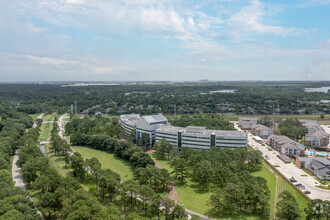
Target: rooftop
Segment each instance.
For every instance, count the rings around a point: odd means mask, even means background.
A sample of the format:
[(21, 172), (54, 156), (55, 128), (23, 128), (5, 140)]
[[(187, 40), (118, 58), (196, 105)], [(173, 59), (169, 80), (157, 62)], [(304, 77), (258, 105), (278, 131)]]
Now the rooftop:
[(257, 125), (252, 125), (252, 129), (259, 131), (272, 130), (271, 128), (265, 126), (260, 124), (255, 124)]
[(153, 115), (143, 116), (143, 117), (147, 122), (151, 124), (151, 123), (164, 122), (168, 122), (168, 120), (161, 114), (157, 114), (159, 115)]
[(214, 134), (217, 136), (227, 136), (238, 137), (236, 136), (242, 137), (246, 137), (245, 133), (244, 131), (240, 131), (222, 130), (211, 130), (207, 129), (204, 127), (193, 126), (189, 126), (185, 128), (183, 127), (179, 127), (167, 125), (163, 126), (162, 126), (155, 131), (158, 132), (156, 131), (162, 132), (160, 131), (167, 132), (173, 132), (177, 133), (177, 132), (181, 131), (186, 134), (194, 134), (209, 135)]

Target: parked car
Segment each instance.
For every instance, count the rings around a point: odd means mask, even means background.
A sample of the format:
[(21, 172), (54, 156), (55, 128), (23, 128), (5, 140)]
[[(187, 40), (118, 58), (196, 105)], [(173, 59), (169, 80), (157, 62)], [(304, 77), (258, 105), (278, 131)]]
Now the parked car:
[(294, 185), (298, 187), (301, 186), (303, 185), (301, 183), (298, 183)]
[(310, 194), (311, 192), (307, 190), (306, 191), (305, 189), (304, 194)]
[(298, 188), (301, 190), (305, 190), (306, 189), (305, 186), (299, 186)]
[(292, 177), (290, 180), (290, 182), (297, 182), (297, 180)]

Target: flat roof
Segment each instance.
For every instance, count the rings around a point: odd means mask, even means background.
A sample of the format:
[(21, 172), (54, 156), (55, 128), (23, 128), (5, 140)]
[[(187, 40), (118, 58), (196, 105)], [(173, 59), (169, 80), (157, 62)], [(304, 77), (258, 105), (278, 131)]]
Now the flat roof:
[(181, 131), (185, 134), (207, 135), (215, 134), (217, 136), (225, 136), (238, 137), (236, 136), (242, 137), (246, 137), (245, 133), (244, 131), (228, 130), (213, 130), (205, 129), (205, 127), (191, 126), (185, 127), (187, 128), (181, 127), (166, 125), (167, 126), (162, 126), (155, 131), (158, 132), (156, 131), (162, 132), (160, 131), (167, 132), (177, 132)]

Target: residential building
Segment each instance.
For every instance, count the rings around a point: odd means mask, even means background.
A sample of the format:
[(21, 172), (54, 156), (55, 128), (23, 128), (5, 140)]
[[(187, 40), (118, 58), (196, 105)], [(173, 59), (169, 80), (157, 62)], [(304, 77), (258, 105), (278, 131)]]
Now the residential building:
[(258, 118), (253, 118), (243, 117), (239, 117), (239, 127), (241, 127), (241, 129), (246, 130), (248, 130), (252, 128), (252, 125), (256, 125), (258, 122)]
[(300, 120), (301, 124), (306, 127), (305, 144), (305, 145), (318, 148), (319, 147), (324, 147), (328, 145), (329, 143), (329, 141), (330, 135), (324, 131), (324, 129), (314, 120)]
[(309, 133), (313, 133), (317, 131), (324, 130), (317, 122), (316, 120), (300, 120), (301, 124), (307, 128), (306, 133), (311, 134)]
[(304, 153), (305, 147), (297, 142), (296, 142), (292, 140), (286, 136), (275, 135), (271, 135), (268, 139), (269, 146), (280, 153), (291, 157), (295, 155), (304, 155)]
[(321, 180), (330, 180), (330, 160), (326, 161), (324, 161), (314, 160), (316, 159), (312, 160), (310, 164), (311, 170), (312, 170), (314, 175)]
[(307, 133), (305, 136), (305, 145), (313, 147), (318, 147), (327, 146), (329, 145), (329, 141), (330, 135), (324, 131), (320, 130), (312, 133)]
[(253, 135), (261, 137), (265, 139), (266, 139), (271, 135), (273, 135), (274, 131), (270, 128), (260, 124), (256, 124), (251, 126)]
[(156, 142), (164, 139), (170, 142), (174, 146), (178, 148), (179, 150), (183, 147), (189, 147), (193, 148), (197, 150), (206, 150), (213, 146), (223, 148), (229, 148), (233, 149), (239, 147), (243, 148), (247, 146), (247, 134), (243, 131), (238, 131), (216, 130), (210, 130), (203, 127), (189, 126), (185, 128), (166, 125), (168, 126), (162, 126), (156, 130)]
[(316, 160), (321, 162), (324, 163), (330, 162), (329, 161), (329, 159), (322, 157), (297, 157), (295, 161), (296, 166), (300, 168), (308, 170), (311, 169), (311, 165), (310, 164), (312, 160)]
[(296, 166), (307, 170), (314, 174), (315, 176), (321, 180), (330, 180), (330, 160), (326, 158), (312, 157), (297, 157), (296, 160)]

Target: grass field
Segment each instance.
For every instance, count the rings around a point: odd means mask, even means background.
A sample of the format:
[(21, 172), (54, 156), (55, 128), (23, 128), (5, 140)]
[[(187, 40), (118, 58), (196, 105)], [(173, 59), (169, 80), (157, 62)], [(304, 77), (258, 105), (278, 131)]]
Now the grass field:
[(252, 173), (253, 176), (257, 176), (262, 177), (267, 181), (267, 185), (271, 193), (270, 204), (271, 204), (270, 209), (270, 219), (275, 219), (275, 206), (276, 180), (275, 174), (271, 172), (264, 164), (260, 170)]
[(125, 181), (128, 180), (133, 179), (133, 175), (132, 168), (130, 162), (120, 158), (114, 154), (108, 153), (107, 152), (94, 149), (86, 147), (78, 146), (73, 146), (74, 150), (80, 153), (85, 159), (94, 157), (98, 159), (101, 164), (103, 169), (110, 169), (113, 171), (117, 173), (121, 176), (121, 180)]
[(40, 141), (41, 140), (48, 140), (48, 139), (50, 136), (50, 132), (52, 128), (52, 124), (48, 124), (47, 122), (47, 124), (43, 123), (41, 127)]
[[(219, 219), (258, 219), (259, 217), (251, 215), (244, 215), (234, 216), (230, 215), (224, 216), (217, 216), (210, 212), (210, 208), (207, 203), (209, 199), (212, 194), (212, 190), (206, 191), (201, 190), (197, 187), (196, 183), (192, 182), (191, 178), (187, 178), (187, 182), (183, 185), (176, 181), (175, 183), (178, 197), (178, 201), (184, 204), (186, 208), (199, 213), (212, 217)], [(304, 208), (307, 207), (308, 201), (301, 195), (279, 175), (275, 174), (268, 169), (264, 163), (260, 170), (252, 173), (253, 176), (259, 176), (265, 178), (268, 186), (271, 192), (270, 204), (271, 206), (270, 215), (270, 219), (275, 219), (275, 205), (277, 201), (278, 195), (280, 193), (284, 190), (290, 191), (295, 197), (299, 205), (300, 211), (301, 209), (302, 218), (305, 218)], [(155, 153), (151, 153), (151, 157), (170, 172), (173, 171), (169, 164), (168, 160), (162, 160), (158, 159)]]
[(47, 121), (54, 121), (54, 119), (57, 115), (58, 117), (57, 113), (53, 113), (51, 114), (47, 114), (42, 117), (42, 119), (44, 122)]
[(34, 122), (40, 114), (41, 116), (41, 113), (36, 113), (38, 114), (29, 114), (30, 118), (31, 116)]

